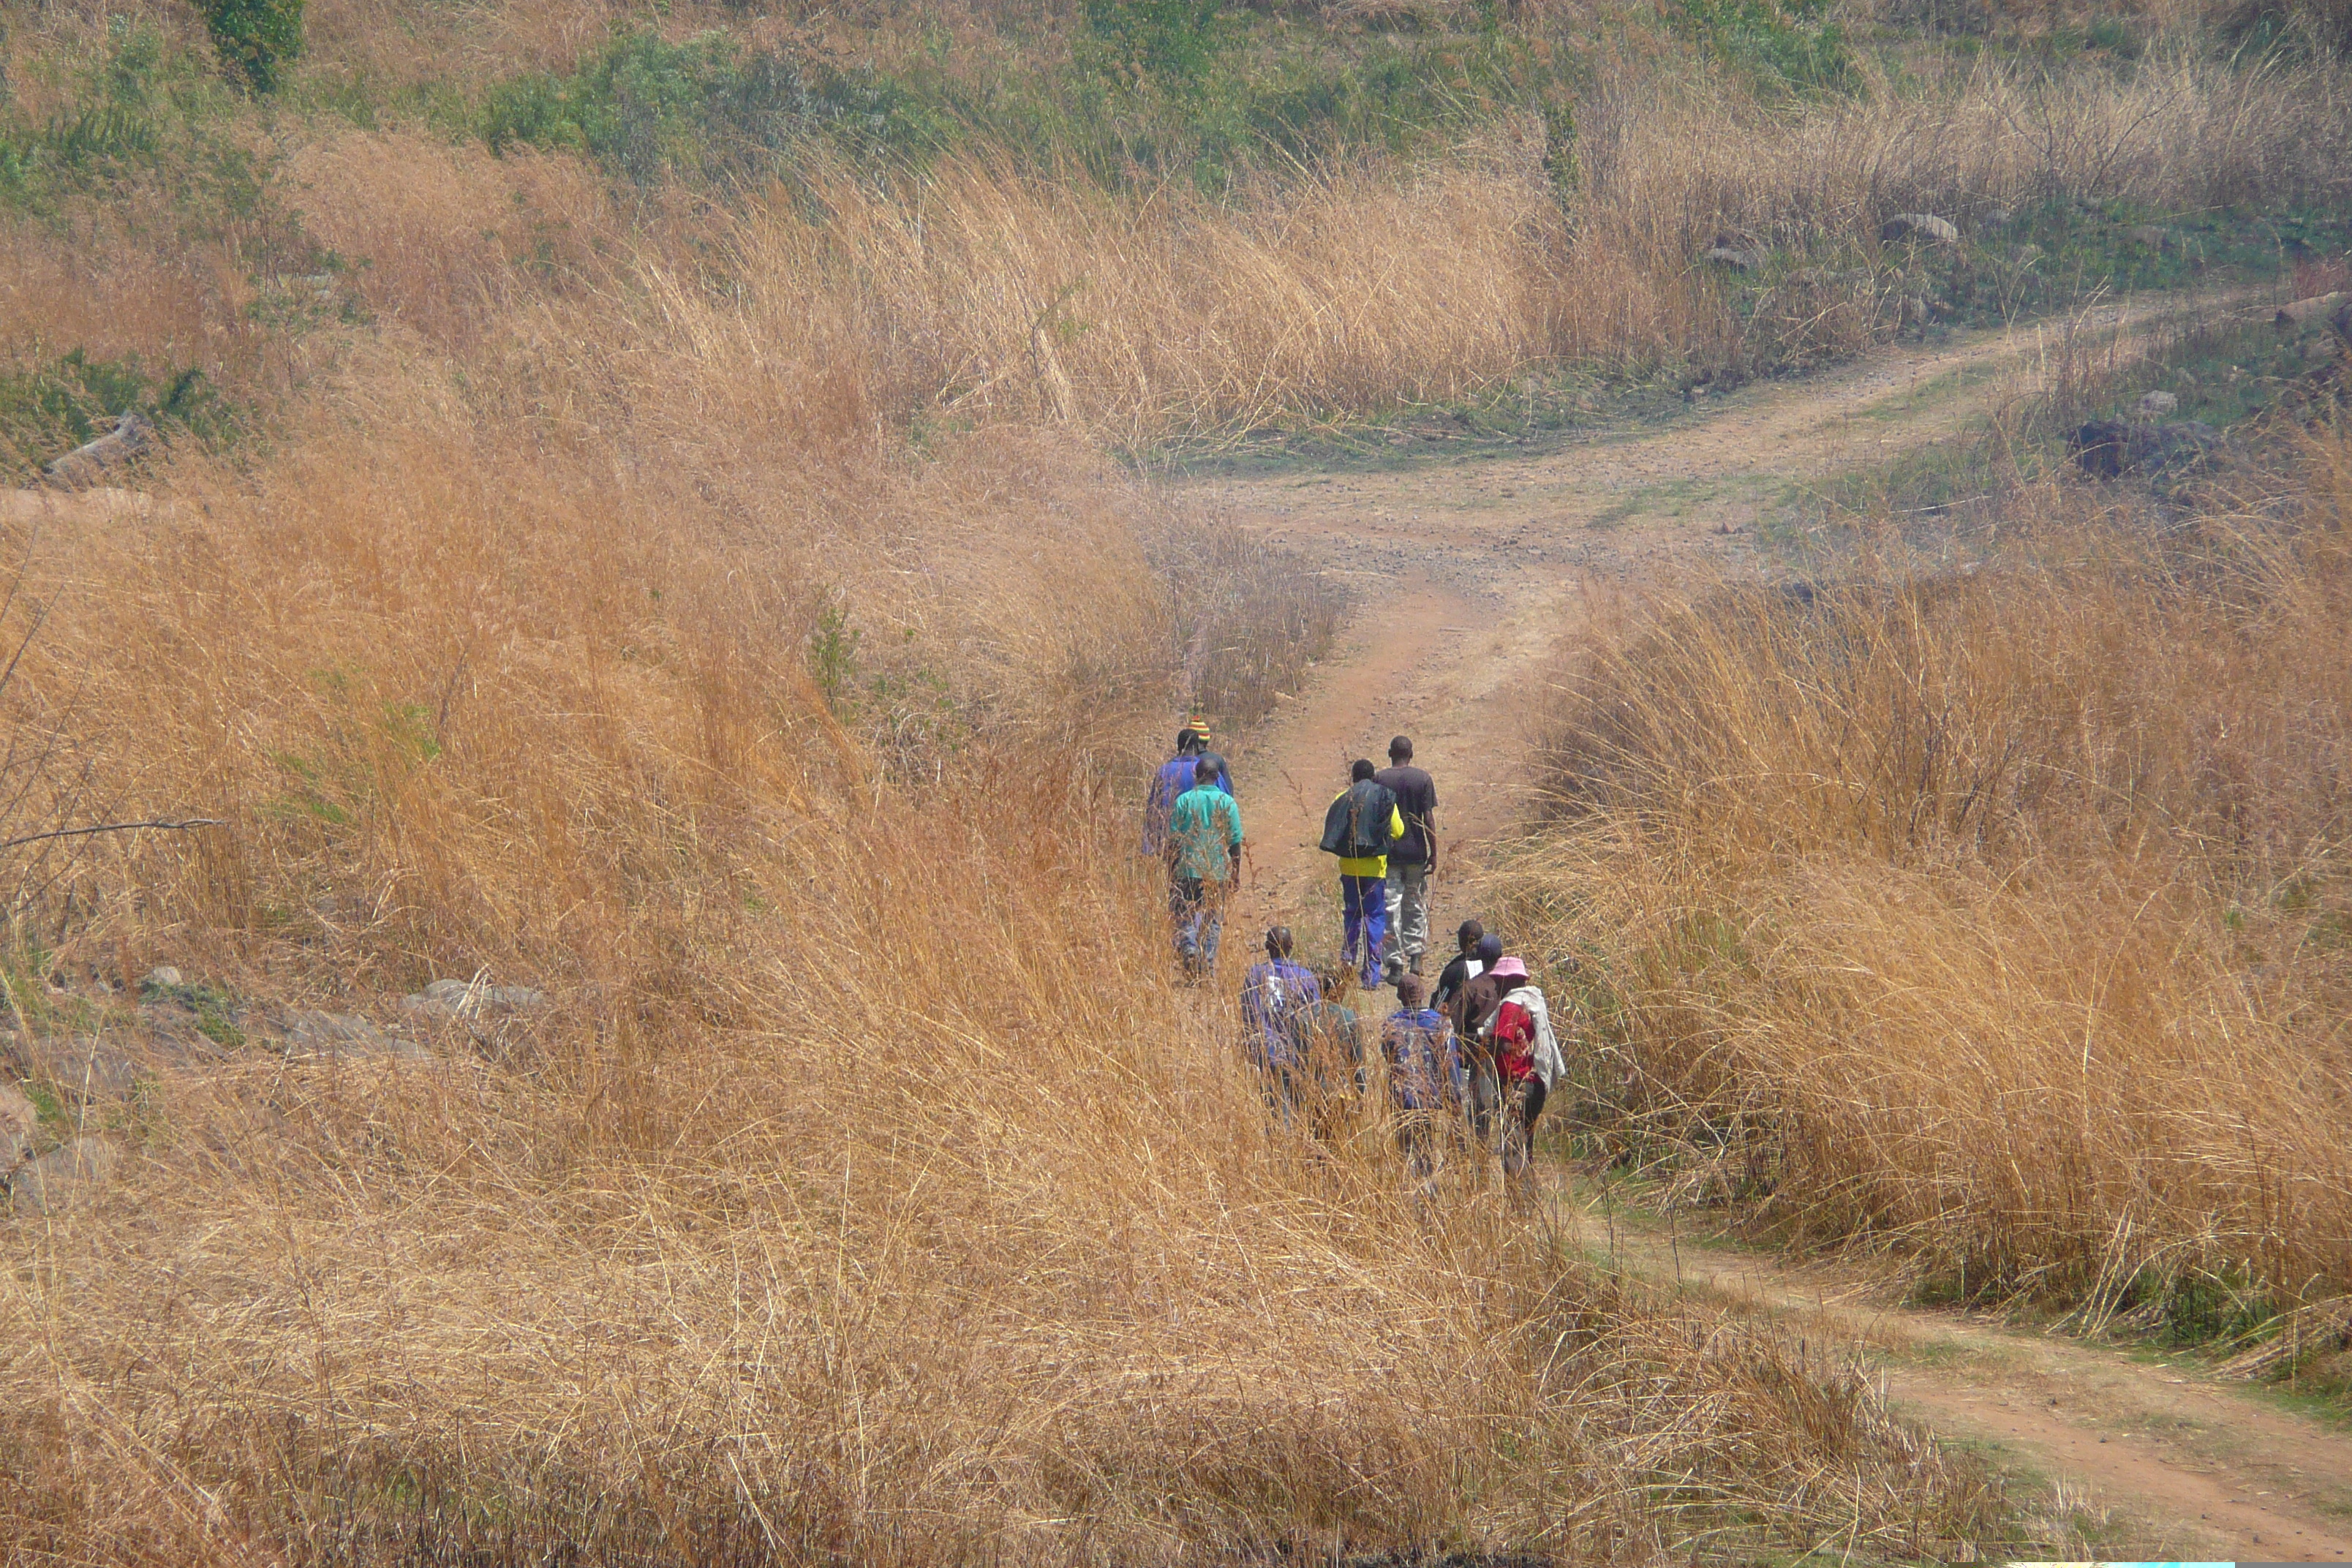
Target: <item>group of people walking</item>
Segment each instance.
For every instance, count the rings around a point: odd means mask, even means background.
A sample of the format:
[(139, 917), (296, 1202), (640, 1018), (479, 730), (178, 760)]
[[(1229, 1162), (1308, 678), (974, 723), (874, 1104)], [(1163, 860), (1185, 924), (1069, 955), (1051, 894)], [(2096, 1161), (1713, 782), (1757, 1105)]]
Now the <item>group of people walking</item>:
[[(1370, 1086), (1358, 1013), (1341, 1002), (1350, 983), (1360, 994), (1392, 986), (1397, 1005), (1379, 1024), (1379, 1051), (1402, 1149), (1418, 1179), (1431, 1180), (1443, 1147), (1463, 1143), (1499, 1151), (1507, 1175), (1525, 1171), (1536, 1122), (1565, 1065), (1546, 999), (1524, 963), (1474, 919), (1456, 931), (1457, 952), (1431, 985), (1425, 976), (1430, 888), (1438, 862), (1437, 792), (1429, 773), (1413, 764), (1413, 742), (1402, 734), (1391, 742), (1387, 769), (1360, 759), (1327, 811), (1320, 847), (1339, 860), (1340, 918), (1339, 964), (1319, 973), (1296, 959), (1293, 932), (1279, 924), (1265, 932), (1263, 959), (1245, 973), (1240, 995), (1246, 1050), (1264, 1080), (1268, 1106), (1286, 1122), (1311, 1107), (1364, 1094)], [(1175, 949), (1190, 980), (1213, 975), (1227, 900), (1241, 879), (1245, 838), (1230, 766), (1211, 747), (1207, 724), (1195, 718), (1178, 734), (1175, 754), (1157, 773), (1146, 806), (1142, 850), (1164, 862)]]

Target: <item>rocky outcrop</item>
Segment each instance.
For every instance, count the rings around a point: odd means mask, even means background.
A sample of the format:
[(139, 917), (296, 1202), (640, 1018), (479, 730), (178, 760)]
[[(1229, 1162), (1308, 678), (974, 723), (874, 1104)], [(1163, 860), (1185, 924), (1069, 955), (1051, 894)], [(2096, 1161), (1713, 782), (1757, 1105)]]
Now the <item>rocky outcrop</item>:
[(95, 483), (105, 472), (145, 452), (153, 444), (154, 427), (136, 412), (121, 415), (109, 432), (47, 463), (41, 470), (44, 482), (62, 488), (79, 489)]
[(53, 1215), (83, 1205), (100, 1192), (114, 1173), (121, 1158), (121, 1147), (107, 1139), (81, 1136), (35, 1159), (14, 1173), (7, 1183), (9, 1205), (16, 1214), (29, 1215)]
[(110, 1102), (127, 1096), (142, 1076), (141, 1067), (121, 1042), (97, 1035), (75, 1033), (11, 1039), (8, 1047), (25, 1078), (50, 1084), (64, 1099), (77, 1105)]
[(293, 1010), (285, 1016), (287, 1055), (323, 1057), (342, 1060), (378, 1059), (430, 1059), (432, 1053), (415, 1041), (398, 1037), (361, 1016), (313, 1010)]
[(2340, 311), (2352, 298), (2343, 291), (2335, 291), (2292, 301), (2278, 310), (2273, 319), (2276, 325), (2283, 328), (2298, 327), (2315, 321), (2327, 320)]
[(517, 985), (499, 985), (446, 979), (430, 982), (422, 992), (404, 997), (399, 1005), (404, 1016), (417, 1022), (435, 1023), (488, 1019), (537, 1010), (545, 1004), (544, 994), (534, 988)]
[(1948, 220), (1937, 215), (1918, 213), (1897, 214), (1882, 225), (1879, 235), (1883, 243), (1906, 242), (1956, 245), (1961, 239), (1958, 227)]
[(2115, 480), (2128, 473), (2150, 474), (2179, 473), (2203, 463), (2221, 449), (2221, 437), (2213, 427), (2193, 420), (2165, 424), (2102, 420), (2086, 423), (2068, 434), (2070, 457), (2084, 472), (2100, 479)]

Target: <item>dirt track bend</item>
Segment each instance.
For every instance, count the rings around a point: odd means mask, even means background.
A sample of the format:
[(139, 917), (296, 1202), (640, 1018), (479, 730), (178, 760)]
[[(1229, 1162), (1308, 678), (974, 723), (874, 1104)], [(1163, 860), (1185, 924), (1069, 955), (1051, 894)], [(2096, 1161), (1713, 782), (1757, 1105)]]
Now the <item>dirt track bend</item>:
[[(1300, 472), (1192, 481), (1186, 491), (1254, 532), (1297, 550), (1355, 590), (1358, 608), (1337, 649), (1257, 731), (1231, 741), (1253, 847), (1251, 880), (1227, 922), (1229, 952), (1244, 963), (1266, 922), (1286, 919), (1329, 945), (1337, 910), (1313, 839), (1351, 757), (1380, 757), (1391, 733), (1408, 731), (1439, 784), (1444, 877), (1434, 896), (1433, 934), (1475, 911), (1448, 892), (1521, 805), (1531, 735), (1497, 704), (1542, 679), (1592, 588), (1695, 565), (1736, 573), (1754, 562), (1752, 521), (1786, 488), (1948, 436), (2031, 385), (2043, 362), (2046, 335), (2032, 328), (1887, 349), (1834, 374), (1746, 388), (1664, 426), (1631, 427), (1555, 447), (1488, 452), (1380, 472)], [(1950, 1313), (1900, 1307), (1899, 1288), (1853, 1265), (1790, 1266), (1759, 1255), (1701, 1247), (1588, 1214), (1593, 1194), (1573, 1185), (1560, 1194), (1581, 1244), (1665, 1289), (1698, 1290), (1816, 1339), (1856, 1345), (1878, 1369), (1895, 1405), (1946, 1436), (1989, 1443), (2052, 1479), (2146, 1546), (2279, 1560), (2352, 1559), (2352, 1437), (2192, 1371)], [(2147, 300), (2105, 309), (2087, 324), (2110, 333), (2142, 331), (2180, 306)]]

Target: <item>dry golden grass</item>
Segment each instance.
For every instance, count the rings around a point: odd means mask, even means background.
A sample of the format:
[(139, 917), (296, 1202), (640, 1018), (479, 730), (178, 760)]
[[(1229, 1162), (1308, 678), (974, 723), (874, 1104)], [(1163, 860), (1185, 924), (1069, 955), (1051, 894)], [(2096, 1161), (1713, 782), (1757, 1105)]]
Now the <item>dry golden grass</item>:
[(1859, 575), (1811, 599), (1750, 587), (1664, 603), (1600, 646), (1571, 693), (1556, 763), (1563, 822), (1519, 876), (1553, 910), (1553, 942), (1605, 953), (1606, 985), (1624, 1007), (1625, 1078), (1601, 1086), (1627, 1129), (1717, 1147), (1718, 1181), (1764, 1180), (1771, 1211), (1803, 1235), (1899, 1245), (1947, 1284), (2159, 1311), (2178, 1280), (2217, 1281), (2282, 1306), (2352, 1289), (2342, 1237), (2352, 1214), (2352, 1159), (2336, 1132), (2352, 1079), (2339, 1022), (2351, 977), (2341, 942), (2347, 628), (2352, 626), (2352, 448), (2334, 434), (2313, 445), (2292, 484), (2234, 506), (2217, 500), (2190, 540), (2153, 538), (2132, 515), (2093, 516), (2072, 492), (2043, 493), (2036, 538), (1969, 574)]
[(1556, 304), (1559, 352), (1587, 357), (1681, 353), (1706, 363), (1847, 353), (1892, 332), (1897, 321), (1893, 275), (1880, 291), (1784, 289), (1747, 321), (1735, 315), (1710, 274), (1691, 260), (1723, 236), (1804, 256), (1875, 251), (1879, 226), (1896, 212), (1942, 213), (1972, 232), (1986, 213), (2053, 199), (2128, 202), (2182, 212), (2247, 202), (2336, 200), (2345, 189), (2341, 157), (2352, 110), (2342, 70), (2331, 66), (2234, 69), (2189, 52), (2152, 58), (2126, 81), (2096, 73), (2042, 76), (1990, 60), (1903, 88), (1882, 80), (1862, 100), (1767, 110), (1735, 92), (1631, 60), (1613, 62), (1580, 110), (1578, 151), (1582, 184)]
[[(1715, 1530), (1876, 1548), (1985, 1528), (1989, 1500), (1847, 1375), (1701, 1315), (1658, 1314), (1560, 1265), (1541, 1230), (1465, 1192), (1447, 1224), (1418, 1219), (1386, 1159), (1317, 1154), (1268, 1125), (1224, 1008), (1175, 987), (1125, 810), (1105, 810), (1098, 755), (1160, 715), (1178, 643), (1140, 550), (1152, 521), (1041, 437), (964, 437), (931, 465), (809, 446), (763, 513), (694, 498), (695, 464), (615, 461), (649, 420), (558, 440), (499, 419), (500, 387), (380, 349), (244, 475), (177, 466), (170, 508), (75, 537), (16, 541), (50, 616), (9, 694), (19, 731), (57, 728), (143, 810), (202, 807), (231, 826), (199, 841), (93, 848), (40, 909), (74, 912), (46, 967), (128, 978), (159, 957), (257, 994), (372, 1011), (431, 973), (476, 972), (547, 987), (551, 1007), (483, 1047), (456, 1030), (427, 1064), (334, 1062), (247, 1048), (221, 1065), (166, 1064), (114, 1131), (132, 1158), (89, 1207), (12, 1226), (0, 1307), (0, 1533), (22, 1561), (522, 1561), (566, 1552), (660, 1562), (1178, 1562), (1302, 1543), (1520, 1543), (1630, 1561)], [(919, 769), (821, 701), (805, 662), (812, 576), (835, 567), (940, 666), (969, 725)], [(641, 390), (653, 407), (694, 380), (686, 363)]]
[[(183, 450), (144, 476), (166, 504), (5, 541), (27, 574), (9, 625), (46, 619), (5, 694), (11, 733), (59, 745), (5, 780), (32, 826), (106, 807), (226, 819), (196, 837), (100, 839), (26, 863), (13, 962), (78, 978), (85, 1026), (136, 1030), (106, 993), (164, 959), (269, 1007), (299, 1003), (376, 1015), (427, 976), (478, 973), (546, 988), (548, 1008), (481, 1041), (454, 1030), (426, 1064), (286, 1059), (257, 1041), (218, 1063), (166, 1056), (128, 1109), (97, 1111), (129, 1162), (89, 1207), (8, 1226), (0, 1313), (0, 1544), (22, 1562), (544, 1561), (1176, 1562), (1303, 1542), (1525, 1544), (1630, 1561), (1717, 1530), (1877, 1547), (1990, 1527), (1989, 1500), (1845, 1373), (1712, 1321), (1627, 1303), (1484, 1196), (1425, 1225), (1378, 1155), (1318, 1156), (1268, 1128), (1225, 1010), (1176, 988), (1116, 784), (1189, 690), (1244, 716), (1328, 637), (1334, 605), (1276, 557), (1173, 512), (1038, 415), (1023, 304), (964, 323), (976, 300), (1028, 284), (985, 252), (1035, 230), (1038, 265), (1112, 255), (1128, 311), (1212, 310), (1211, 282), (1150, 251), (1182, 232), (971, 167), (941, 175), (940, 262), (884, 262), (923, 233), (844, 178), (831, 227), (660, 205), (626, 213), (576, 166), (349, 134), (297, 151), (308, 232), (350, 256), (372, 322), (315, 329), (261, 437), (220, 460)], [(1338, 183), (1295, 230), (1233, 222), (1211, 236), (1269, 298), (1346, 273)], [(1227, 371), (1172, 363), (1125, 384), (1079, 353), (1066, 374), (1106, 412), (1255, 406)], [(1277, 373), (1368, 393), (1383, 374), (1374, 320), (1276, 350)], [(972, 367), (972, 343), (1017, 357), (969, 427), (908, 441), (898, 423)]]
[[(514, 151), (501, 158), (414, 132), (278, 131), (274, 198), (300, 218), (232, 229), (224, 247), (185, 247), (156, 199), (105, 215), (114, 272), (102, 294), (71, 287), (83, 242), (26, 224), (13, 236), (16, 357), (69, 340), (173, 363), (193, 357), (226, 386), (276, 402), (289, 375), (256, 339), (250, 308), (271, 277), (317, 265), (306, 245), (352, 264), (350, 289), (381, 326), (411, 329), (441, 352), (512, 359), (616, 341), (568, 311), (620, 321), (663, 361), (683, 349), (708, 395), (725, 361), (733, 405), (824, 380), (793, 416), (800, 426), (1047, 422), (1129, 447), (1474, 395), (1557, 360), (1780, 364), (1848, 353), (1895, 330), (1905, 277), (1897, 265), (1860, 284), (1780, 287), (1745, 316), (1696, 256), (1725, 234), (1841, 262), (1875, 254), (1878, 223), (1897, 210), (1945, 211), (1970, 226), (1988, 210), (2058, 197), (2176, 210), (2340, 199), (2352, 103), (2336, 66), (2234, 68), (2187, 52), (2149, 60), (2126, 81), (2100, 72), (2042, 80), (1991, 64), (1854, 100), (1768, 109), (1662, 67), (1615, 61), (1579, 110), (1574, 194), (1564, 202), (1544, 163), (1541, 125), (1504, 123), (1444, 154), (1406, 165), (1344, 159), (1257, 177), (1219, 201), (1176, 184), (1111, 195), (1082, 180), (1021, 175), (983, 148), (888, 181), (810, 155), (793, 184), (717, 209), (678, 191), (619, 191), (575, 158)], [(572, 399), (601, 377), (573, 365), (545, 371)], [(133, 301), (125, 320), (102, 319), (99, 300)]]
[[(26, 1562), (400, 1561), (478, 1549), (488, 1559), (1166, 1562), (1296, 1546), (1521, 1545), (1622, 1562), (1703, 1547), (1720, 1532), (1895, 1556), (1986, 1526), (1987, 1499), (1843, 1373), (1713, 1320), (1627, 1302), (1478, 1193), (1427, 1225), (1376, 1152), (1317, 1152), (1266, 1126), (1224, 1009), (1173, 988), (1115, 785), (1191, 695), (1245, 717), (1328, 635), (1335, 606), (1276, 557), (1172, 512), (1094, 450), (1470, 392), (1553, 355), (1727, 352), (1739, 329), (1689, 269), (1690, 247), (1727, 217), (1819, 246), (1851, 243), (1885, 203), (2004, 197), (2074, 157), (1959, 105), (1969, 82), (1877, 109), (1759, 111), (1646, 80), (1594, 136), (1582, 194), (1563, 210), (1528, 130), (1406, 167), (1340, 161), (1207, 199), (1015, 176), (977, 152), (894, 184), (813, 163), (800, 188), (717, 209), (681, 191), (625, 189), (566, 157), (487, 155), (415, 132), (249, 122), (277, 205), (193, 238), (144, 175), (5, 232), (5, 344), (25, 363), (71, 343), (204, 368), (257, 416), (227, 457), (180, 451), (142, 477), (168, 504), (5, 542), (47, 620), (4, 696), (10, 731), (43, 743), (16, 811), (42, 826), (89, 806), (226, 819), (194, 839), (108, 839), (31, 862), (12, 962), (122, 985), (162, 959), (259, 999), (374, 1013), (428, 976), (484, 971), (553, 998), (525, 1024), (408, 1067), (277, 1058), (167, 1065), (110, 1131), (134, 1154), (94, 1205), (9, 1228), (0, 1300), (0, 1539)], [(2254, 89), (2190, 67), (2179, 100), (2097, 99), (2131, 148), (2083, 189), (2213, 194), (2262, 159), (2280, 190), (2338, 176), (2299, 152), (2335, 108), (2333, 76)], [(597, 11), (505, 7), (372, 32), (359, 5), (320, 10), (320, 44), (403, 80), (400, 50), (482, 49), (478, 73), (575, 58)], [(267, 289), (333, 251), (358, 318), (267, 328)], [(94, 40), (99, 13), (56, 7), (22, 37)], [(1865, 301), (1822, 330), (1851, 343), (1884, 328)], [(110, 289), (76, 289), (97, 233)]]

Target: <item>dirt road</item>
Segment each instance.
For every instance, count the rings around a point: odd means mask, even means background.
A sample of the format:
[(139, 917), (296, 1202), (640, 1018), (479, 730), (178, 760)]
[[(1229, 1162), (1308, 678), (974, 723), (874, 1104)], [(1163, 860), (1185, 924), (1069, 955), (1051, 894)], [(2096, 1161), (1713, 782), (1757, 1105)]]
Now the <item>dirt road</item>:
[[(1336, 949), (1336, 888), (1313, 842), (1351, 757), (1381, 758), (1390, 735), (1406, 731), (1439, 783), (1446, 876), (1436, 893), (1433, 933), (1475, 911), (1455, 892), (1484, 841), (1520, 814), (1533, 737), (1513, 699), (1540, 683), (1593, 588), (1693, 566), (1732, 574), (1754, 568), (1754, 519), (1789, 487), (1949, 435), (2029, 387), (2046, 362), (2047, 336), (2031, 329), (1887, 351), (1829, 377), (1752, 386), (1662, 427), (1629, 428), (1539, 452), (1492, 453), (1381, 471), (1196, 481), (1191, 492), (1260, 534), (1299, 551), (1358, 591), (1358, 615), (1332, 655), (1268, 722), (1232, 745), (1253, 843), (1253, 880), (1232, 913), (1226, 941), (1237, 959), (1272, 920), (1291, 922), (1313, 956)], [(1666, 1288), (1705, 1290), (1814, 1337), (1854, 1344), (1885, 1376), (1890, 1395), (1940, 1434), (1988, 1443), (2093, 1510), (2114, 1510), (2119, 1539), (2147, 1549), (2292, 1560), (2352, 1557), (2352, 1438), (2189, 1370), (1962, 1316), (1900, 1307), (1900, 1289), (1849, 1264), (1795, 1268), (1759, 1256), (1662, 1240), (1651, 1227), (1611, 1224), (1606, 1239), (1617, 1263)], [(2112, 309), (2088, 324), (2114, 335), (2142, 331), (2176, 305), (2152, 301)], [(1589, 1191), (1560, 1194), (1588, 1248), (1598, 1248)]]
[[(1542, 679), (1592, 589), (1695, 566), (1738, 573), (1754, 559), (1755, 520), (1790, 488), (1946, 437), (2034, 387), (2049, 366), (2051, 331), (2027, 328), (1887, 349), (1838, 373), (1801, 382), (1764, 384), (1705, 402), (1668, 425), (1632, 425), (1542, 449), (1493, 451), (1382, 471), (1299, 471), (1267, 478), (1202, 479), (1185, 487), (1192, 497), (1301, 553), (1358, 593), (1359, 613), (1333, 655), (1269, 722), (1231, 749), (1252, 783), (1248, 826), (1255, 847), (1253, 885), (1232, 922), (1240, 932), (1318, 906), (1324, 872), (1312, 851), (1323, 808), (1345, 783), (1350, 758), (1381, 759), (1389, 736), (1408, 730), (1441, 786), (1443, 839), (1449, 847), (1473, 845), (1519, 815), (1531, 736), (1510, 700)], [(2077, 339), (2129, 342), (2190, 310), (2243, 308), (2234, 297), (2201, 302), (2151, 298), (2088, 312)]]
[(1904, 1306), (1900, 1277), (1845, 1259), (1801, 1264), (1727, 1245), (1719, 1234), (1685, 1217), (1676, 1231), (1654, 1215), (1610, 1205), (1595, 1182), (1561, 1182), (1561, 1208), (1585, 1253), (1666, 1291), (1685, 1291), (1778, 1323), (1811, 1342), (1849, 1346), (1878, 1373), (1894, 1407), (1948, 1437), (1970, 1441), (2055, 1482), (2081, 1515), (2106, 1516), (2100, 1544), (2129, 1556), (2204, 1555), (2268, 1561), (2352, 1561), (2352, 1436), (2289, 1411), (2246, 1386), (2213, 1377), (2189, 1359), (2132, 1354), (2083, 1341), (2005, 1325), (1990, 1316)]

